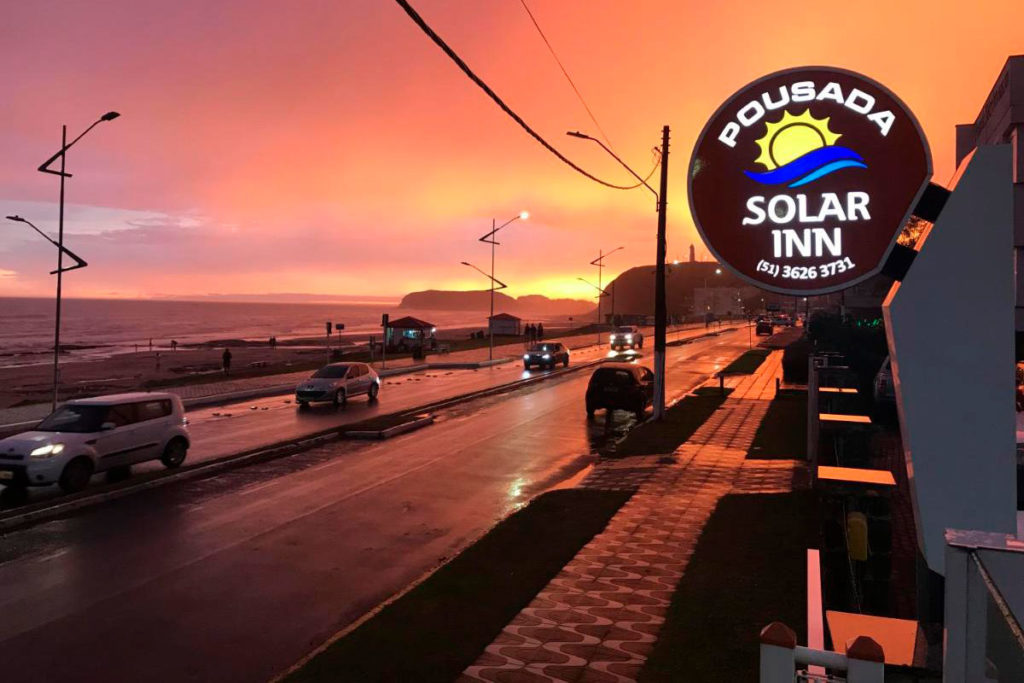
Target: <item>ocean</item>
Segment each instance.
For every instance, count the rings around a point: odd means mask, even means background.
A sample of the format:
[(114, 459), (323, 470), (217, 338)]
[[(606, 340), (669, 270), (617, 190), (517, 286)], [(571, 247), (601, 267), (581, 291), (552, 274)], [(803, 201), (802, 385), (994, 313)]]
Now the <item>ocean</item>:
[[(435, 323), (439, 330), (479, 326), (486, 327), (486, 313), (470, 311), (409, 311), (385, 304), (272, 303), (147, 300), (64, 299), (62, 306), (61, 345), (73, 347), (69, 355), (79, 358), (97, 358), (147, 348), (151, 339), (155, 348), (168, 348), (172, 339), (182, 344), (234, 339), (264, 341), (275, 335), (280, 340), (324, 335), (326, 321), (345, 324), (344, 334), (380, 334), (381, 314), (387, 312), (394, 318), (409, 314)], [(54, 300), (38, 298), (0, 298), (0, 366), (22, 365), (47, 362), (44, 357), (53, 352)]]

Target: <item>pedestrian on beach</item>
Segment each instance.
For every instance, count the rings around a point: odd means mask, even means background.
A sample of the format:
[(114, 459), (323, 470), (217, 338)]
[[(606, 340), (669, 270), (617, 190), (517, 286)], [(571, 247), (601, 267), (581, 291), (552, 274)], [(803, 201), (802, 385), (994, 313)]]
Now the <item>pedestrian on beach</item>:
[(222, 356), (222, 360), (223, 370), (225, 375), (229, 374), (231, 363), (232, 355), (229, 349), (225, 348)]
[(544, 336), (544, 330), (543, 325), (542, 323), (538, 323), (537, 328), (537, 337), (538, 341), (543, 340)]
[(148, 347), (149, 345), (149, 351), (152, 351), (153, 346), (152, 341), (152, 340), (150, 337)]
[(155, 362), (156, 370), (160, 370), (160, 360), (161, 362), (160, 352), (158, 351), (155, 356)]
[(170, 346), (171, 344), (172, 351), (176, 351), (178, 343), (176, 340), (171, 340)]

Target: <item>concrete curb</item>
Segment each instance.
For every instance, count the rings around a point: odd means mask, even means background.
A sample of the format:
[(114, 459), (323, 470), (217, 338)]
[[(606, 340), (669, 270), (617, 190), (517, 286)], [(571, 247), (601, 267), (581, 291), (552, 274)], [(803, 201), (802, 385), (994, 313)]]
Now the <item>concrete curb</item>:
[(419, 416), (415, 419), (383, 430), (356, 430), (343, 432), (343, 438), (360, 439), (387, 439), (422, 428), (434, 423), (435, 419), (433, 415), (426, 415), (424, 416)]

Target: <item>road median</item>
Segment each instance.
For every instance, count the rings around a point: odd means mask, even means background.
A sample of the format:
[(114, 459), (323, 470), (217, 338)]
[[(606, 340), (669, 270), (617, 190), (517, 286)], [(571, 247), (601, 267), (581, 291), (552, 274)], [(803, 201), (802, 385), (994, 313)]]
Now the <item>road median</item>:
[[(299, 437), (264, 445), (257, 448), (185, 466), (175, 470), (158, 471), (137, 475), (126, 481), (100, 484), (79, 493), (10, 509), (0, 513), (0, 531), (21, 527), (69, 514), (85, 508), (165, 485), (206, 477), (232, 469), (292, 455), (346, 436), (347, 431), (387, 431), (393, 427), (360, 429), (360, 423), (349, 423), (310, 433)], [(456, 396), (430, 404), (375, 417), (363, 422), (372, 423), (379, 420), (412, 417), (406, 420), (400, 419), (394, 426), (402, 426), (408, 431), (429, 425), (434, 420), (419, 422), (413, 417), (487, 397), (505, 393), (591, 367), (608, 359), (602, 358), (590, 362)], [(377, 435), (368, 438), (388, 438), (399, 435), (402, 431), (396, 430), (383, 437)]]

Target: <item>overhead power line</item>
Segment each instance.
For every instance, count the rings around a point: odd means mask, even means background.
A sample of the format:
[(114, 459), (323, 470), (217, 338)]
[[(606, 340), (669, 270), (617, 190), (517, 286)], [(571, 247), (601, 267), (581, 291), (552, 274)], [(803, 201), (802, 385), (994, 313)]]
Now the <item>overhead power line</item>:
[(629, 190), (641, 186), (638, 184), (629, 186), (617, 185), (606, 181), (590, 173), (573, 162), (549, 143), (517, 114), (478, 76), (470, 68), (440, 36), (435, 32), (406, 0), (395, 0), (429, 38), (435, 42), (450, 59), (508, 115), (539, 143), (560, 160), (582, 175), (606, 187), (622, 190)]
[(527, 4), (525, 0), (520, 0), (523, 7), (549, 51), (587, 113), (589, 117), (610, 147), (614, 146), (606, 133), (598, 121), (568, 72), (559, 58), (553, 47)]

